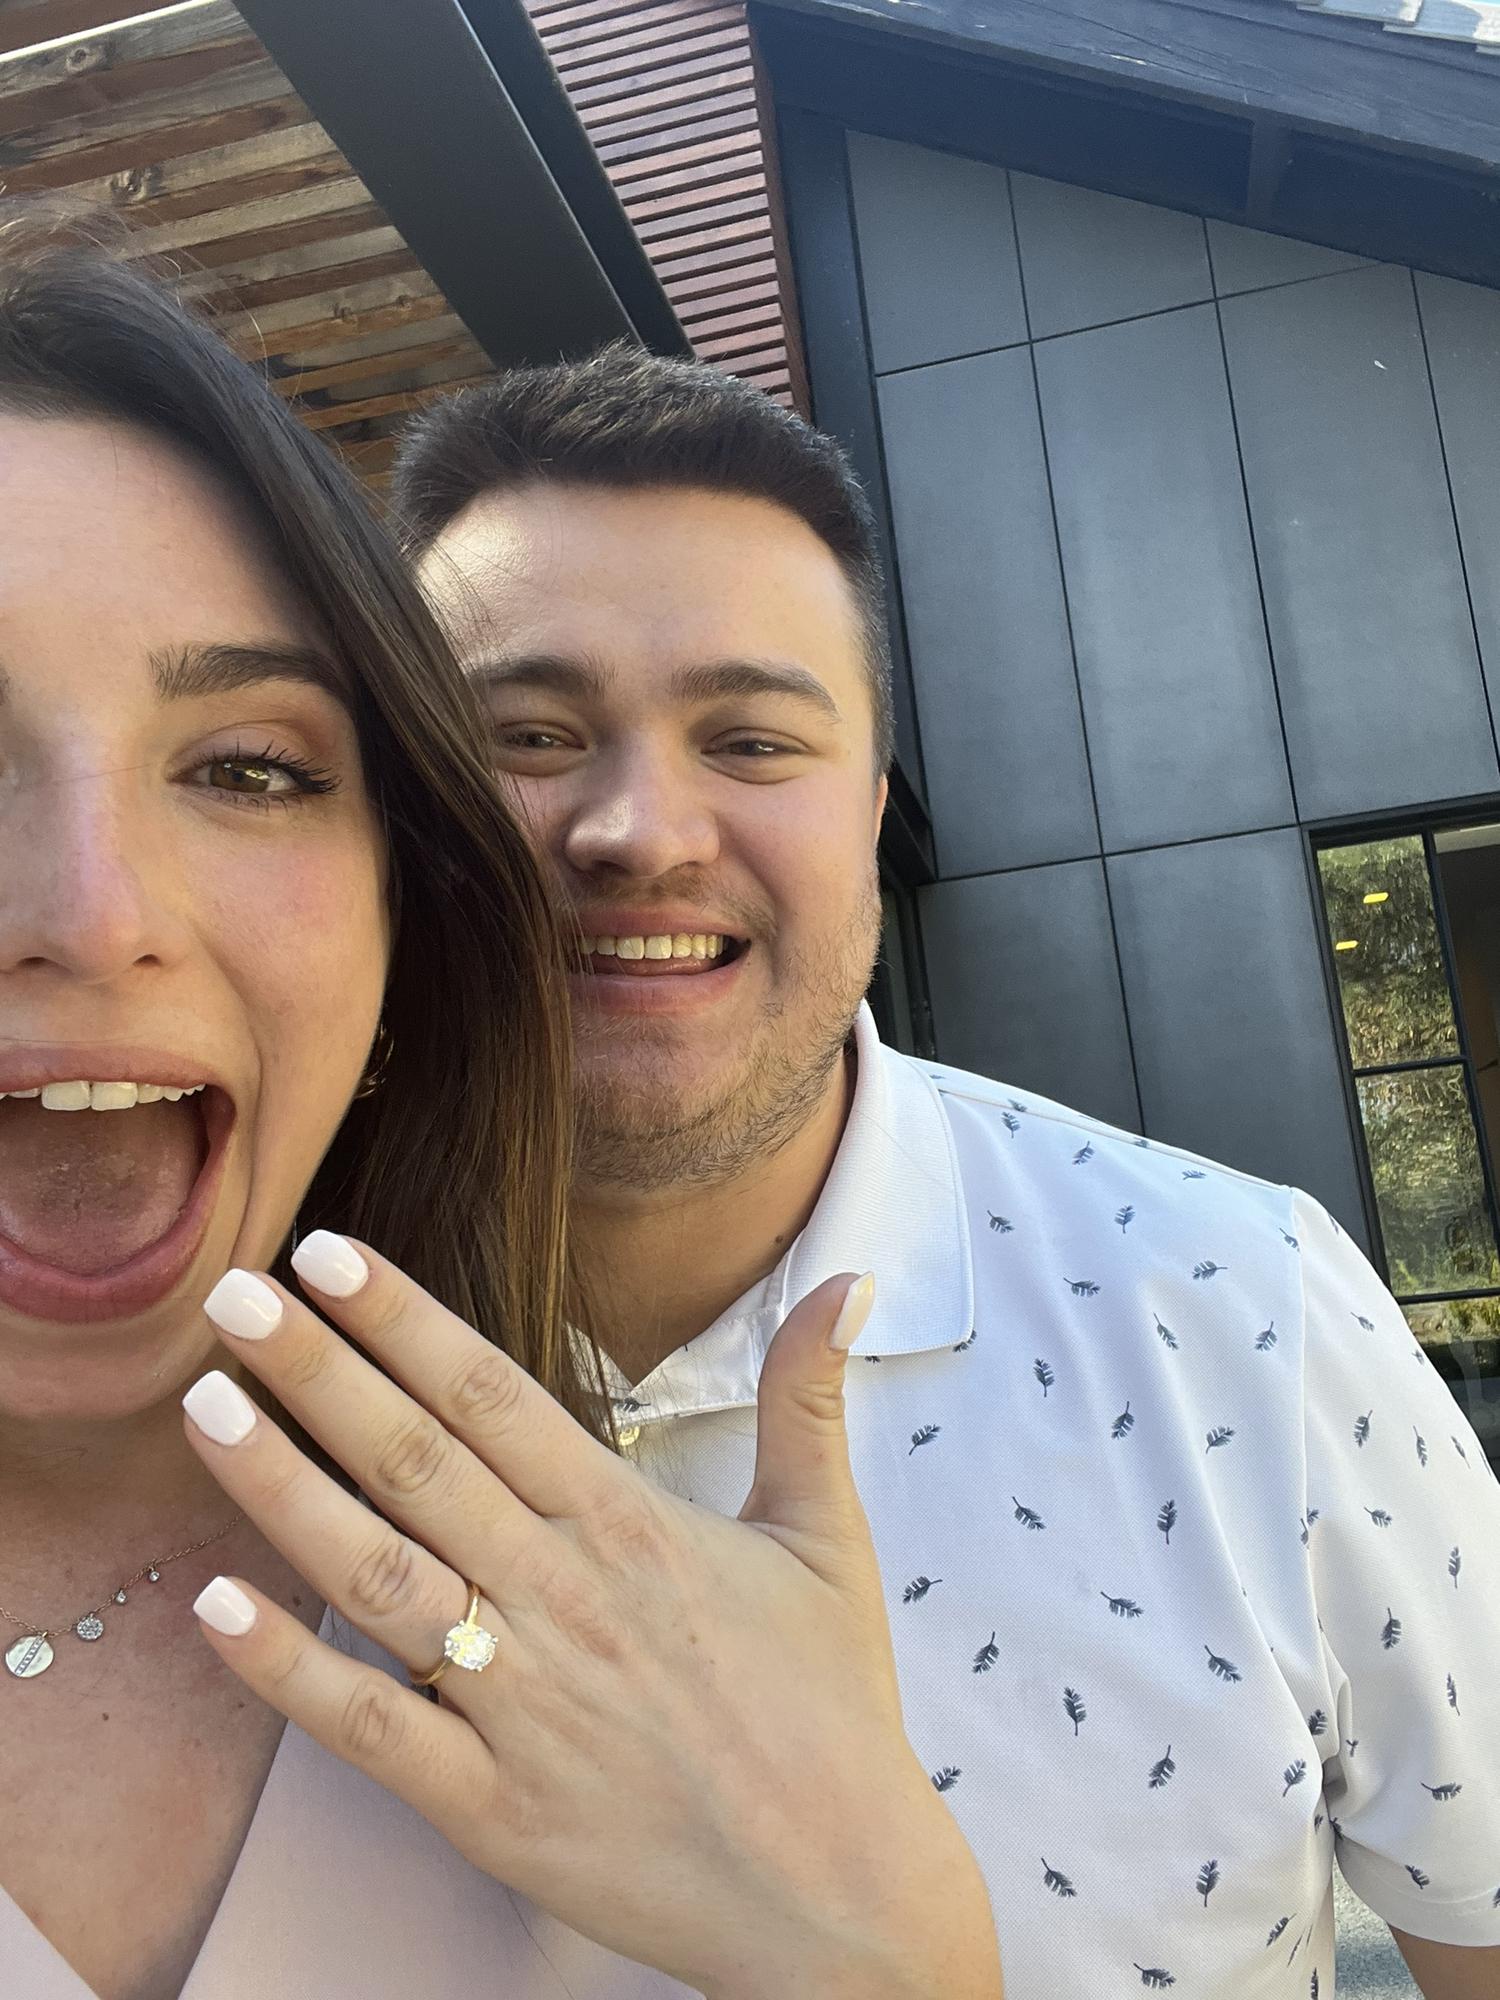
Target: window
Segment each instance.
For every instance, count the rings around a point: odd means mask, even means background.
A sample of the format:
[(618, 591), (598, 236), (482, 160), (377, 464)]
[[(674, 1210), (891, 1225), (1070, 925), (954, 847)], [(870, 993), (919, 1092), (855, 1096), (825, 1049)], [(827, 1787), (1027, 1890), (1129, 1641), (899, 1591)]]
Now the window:
[(1500, 1457), (1500, 1256), (1491, 1141), (1500, 1137), (1500, 826), (1484, 826), (1326, 846), (1317, 854), (1329, 936), (1388, 1280), (1416, 1336), (1446, 1379), (1492, 1458)]

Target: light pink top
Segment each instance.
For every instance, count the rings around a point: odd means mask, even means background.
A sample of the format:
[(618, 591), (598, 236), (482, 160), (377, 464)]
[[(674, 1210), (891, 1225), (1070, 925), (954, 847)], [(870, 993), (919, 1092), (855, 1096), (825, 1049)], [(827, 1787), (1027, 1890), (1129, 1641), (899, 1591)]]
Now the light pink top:
[[(180, 2000), (424, 2000), (440, 1994), (476, 1991), (490, 2000), (684, 2000), (690, 1989), (596, 1947), (467, 1863), (419, 1815), (288, 1725), (231, 1878)], [(0, 1992), (9, 2000), (96, 2000), (88, 1986), (0, 1887)], [(391, 1668), (387, 1657), (340, 1632), (344, 1648)]]

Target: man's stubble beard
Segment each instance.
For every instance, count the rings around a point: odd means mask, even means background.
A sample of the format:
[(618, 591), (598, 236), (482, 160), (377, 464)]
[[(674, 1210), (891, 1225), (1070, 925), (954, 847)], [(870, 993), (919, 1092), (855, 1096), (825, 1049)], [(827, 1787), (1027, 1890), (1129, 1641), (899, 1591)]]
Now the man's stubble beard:
[(723, 1186), (778, 1153), (814, 1116), (841, 1059), (874, 965), (882, 920), (878, 885), (873, 869), (865, 895), (840, 934), (792, 959), (738, 1058), (706, 1086), (688, 1093), (676, 1078), (670, 1038), (658, 1039), (652, 1022), (594, 1022), (590, 1035), (622, 1061), (600, 1065), (591, 1076), (587, 1048), (580, 1049), (576, 1161), (580, 1184), (648, 1192)]

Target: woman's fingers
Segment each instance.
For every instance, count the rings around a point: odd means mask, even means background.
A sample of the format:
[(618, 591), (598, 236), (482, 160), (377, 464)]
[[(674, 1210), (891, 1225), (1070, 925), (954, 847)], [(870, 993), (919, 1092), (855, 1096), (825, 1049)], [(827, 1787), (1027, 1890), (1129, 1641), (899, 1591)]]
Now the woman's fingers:
[(523, 1369), (394, 1266), (363, 1245), (321, 1229), (304, 1238), (293, 1254), (292, 1265), (319, 1305), (450, 1431), (460, 1438), (536, 1514), (559, 1519), (585, 1516), (631, 1472), (586, 1431)]
[(455, 1824), (466, 1800), (478, 1819), (482, 1802), (493, 1789), (494, 1763), (481, 1737), (458, 1715), (400, 1686), (387, 1674), (331, 1648), (265, 1596), (235, 1579), (215, 1578), (194, 1605), (210, 1642), (223, 1660), (255, 1693), (331, 1752), (360, 1769), (434, 1822), (451, 1839), (461, 1841), (462, 1828)]
[(393, 1528), (311, 1462), (229, 1377), (216, 1371), (198, 1380), (183, 1398), (190, 1441), (226, 1491), (324, 1600), (415, 1672), (426, 1672), (441, 1656), (443, 1636), (464, 1615), (465, 1593), (459, 1578), (473, 1572), (448, 1563)]
[[(386, 1377), (306, 1306), (260, 1275), (231, 1269), (205, 1300), (205, 1311), (224, 1336), (226, 1345), (379, 1507), (462, 1575), (484, 1575), (491, 1589), (501, 1586), (516, 1551), (543, 1528), (537, 1518), (441, 1420)], [(287, 1549), (288, 1558), (303, 1567), (297, 1554)]]

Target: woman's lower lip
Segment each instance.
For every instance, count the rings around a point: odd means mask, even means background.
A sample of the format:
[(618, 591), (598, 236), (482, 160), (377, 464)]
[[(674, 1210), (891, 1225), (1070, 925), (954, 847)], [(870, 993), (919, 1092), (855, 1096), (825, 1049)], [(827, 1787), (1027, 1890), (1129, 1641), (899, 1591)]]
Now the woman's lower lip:
[(735, 982), (751, 954), (744, 950), (735, 957), (705, 970), (675, 975), (580, 971), (569, 973), (569, 989), (575, 999), (600, 1012), (642, 1015), (684, 1011), (717, 1003)]
[(0, 1236), (0, 1306), (33, 1319), (72, 1325), (128, 1318), (158, 1304), (181, 1282), (203, 1245), (222, 1180), (233, 1113), (226, 1103), (210, 1119), (208, 1153), (188, 1201), (169, 1231), (116, 1270), (85, 1277), (42, 1262)]

